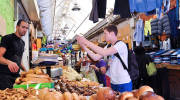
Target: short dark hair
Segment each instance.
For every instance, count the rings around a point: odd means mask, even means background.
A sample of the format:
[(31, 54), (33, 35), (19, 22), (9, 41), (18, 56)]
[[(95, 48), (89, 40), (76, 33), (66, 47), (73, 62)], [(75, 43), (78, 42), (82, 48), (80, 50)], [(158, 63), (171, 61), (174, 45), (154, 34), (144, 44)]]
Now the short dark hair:
[(20, 26), (21, 22), (25, 22), (28, 23), (26, 20), (22, 19), (20, 19), (19, 21), (18, 19), (17, 26)]
[(117, 37), (117, 35), (118, 31), (116, 26), (111, 24), (107, 26), (103, 29), (106, 30), (109, 32), (114, 32)]

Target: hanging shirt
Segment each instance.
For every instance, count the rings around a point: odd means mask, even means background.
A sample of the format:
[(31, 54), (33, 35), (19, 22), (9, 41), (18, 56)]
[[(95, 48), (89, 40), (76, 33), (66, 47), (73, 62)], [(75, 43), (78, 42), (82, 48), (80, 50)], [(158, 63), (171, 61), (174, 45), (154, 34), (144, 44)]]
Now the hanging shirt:
[(132, 12), (148, 12), (153, 10), (157, 8), (160, 8), (162, 4), (162, 0), (129, 0), (130, 10)]
[(144, 41), (144, 26), (143, 19), (142, 21), (141, 19), (137, 21), (136, 24), (136, 28), (134, 34), (134, 40), (138, 42)]
[(115, 0), (114, 8), (114, 12), (112, 12), (116, 15), (120, 15), (122, 19), (123, 18), (130, 18), (131, 17), (129, 4), (129, 0)]
[(171, 49), (170, 41), (169, 37), (167, 40), (163, 41), (162, 45), (162, 49), (167, 50)]
[(93, 21), (94, 23), (98, 22), (98, 18), (105, 18), (106, 12), (106, 1), (108, 0), (92, 0), (92, 9), (90, 15), (89, 20)]
[(153, 19), (148, 20), (150, 21), (145, 21), (144, 30), (144, 35), (146, 36), (151, 35), (151, 20)]

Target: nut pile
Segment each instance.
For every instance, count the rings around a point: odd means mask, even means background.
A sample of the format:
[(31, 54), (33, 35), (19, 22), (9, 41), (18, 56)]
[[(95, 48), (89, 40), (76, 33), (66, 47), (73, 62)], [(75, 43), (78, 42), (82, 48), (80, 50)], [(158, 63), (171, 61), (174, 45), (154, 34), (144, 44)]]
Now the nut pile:
[[(99, 87), (96, 85), (90, 85), (90, 82), (85, 82), (73, 81), (69, 81), (65, 79), (61, 79), (56, 83), (55, 84), (55, 88), (57, 91), (61, 91), (63, 94), (64, 92), (77, 93), (79, 95), (89, 96), (96, 93), (97, 92)], [(94, 84), (94, 82), (91, 83)]]

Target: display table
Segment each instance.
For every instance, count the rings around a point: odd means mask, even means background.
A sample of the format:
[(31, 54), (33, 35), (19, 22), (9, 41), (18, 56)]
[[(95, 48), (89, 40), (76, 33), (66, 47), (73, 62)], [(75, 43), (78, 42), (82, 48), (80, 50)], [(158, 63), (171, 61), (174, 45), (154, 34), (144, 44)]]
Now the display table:
[[(170, 100), (180, 100), (180, 65), (163, 64), (162, 64), (156, 64), (156, 68), (157, 66), (158, 70), (167, 69), (167, 73), (168, 77), (166, 78), (166, 77), (165, 75), (163, 79), (166, 79), (168, 80), (168, 83), (163, 83), (163, 82), (161, 83), (164, 88), (161, 88), (162, 92), (164, 92), (163, 89), (169, 90), (170, 97)], [(164, 73), (162, 74), (161, 72), (161, 76), (165, 74)], [(169, 89), (168, 88), (169, 86)]]

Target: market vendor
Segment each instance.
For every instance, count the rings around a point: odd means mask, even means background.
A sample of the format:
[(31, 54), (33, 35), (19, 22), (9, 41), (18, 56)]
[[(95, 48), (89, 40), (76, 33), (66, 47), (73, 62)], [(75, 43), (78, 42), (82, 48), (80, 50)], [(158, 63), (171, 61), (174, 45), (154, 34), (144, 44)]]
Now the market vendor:
[(19, 77), (20, 68), (24, 71), (26, 71), (25, 67), (22, 64), (22, 58), (24, 50), (25, 42), (20, 38), (26, 34), (29, 27), (28, 23), (24, 20), (20, 19), (22, 20), (19, 20), (16, 26), (16, 32), (5, 36), (3, 37), (2, 38), (0, 45), (0, 90), (3, 90), (7, 88), (13, 88), (13, 84), (15, 83), (15, 79), (18, 77)]

